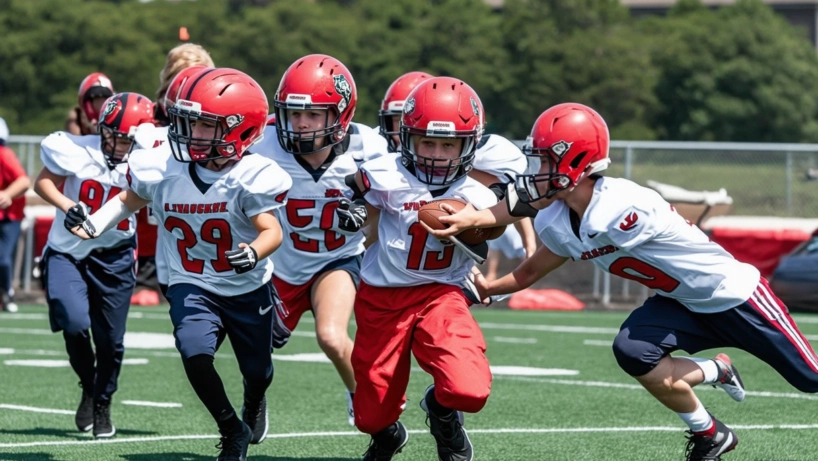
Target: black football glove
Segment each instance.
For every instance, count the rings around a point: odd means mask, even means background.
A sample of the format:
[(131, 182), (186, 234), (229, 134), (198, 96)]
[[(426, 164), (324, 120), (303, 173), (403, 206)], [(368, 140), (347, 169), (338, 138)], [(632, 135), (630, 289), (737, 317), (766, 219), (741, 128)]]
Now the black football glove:
[(248, 245), (245, 247), (234, 250), (226, 251), (225, 255), (229, 263), (238, 274), (245, 273), (255, 268), (257, 263), (258, 257), (256, 250)]
[(338, 230), (342, 233), (350, 235), (357, 233), (361, 230), (368, 217), (368, 213), (366, 208), (365, 203), (362, 199), (358, 199), (353, 202), (345, 198), (339, 199), (339, 205), (335, 212), (338, 217)]
[(89, 218), (87, 206), (83, 203), (79, 202), (67, 211), (64, 221), (65, 228), (70, 232), (80, 225), (87, 235), (92, 238), (96, 238), (97, 237), (95, 228), (88, 219)]

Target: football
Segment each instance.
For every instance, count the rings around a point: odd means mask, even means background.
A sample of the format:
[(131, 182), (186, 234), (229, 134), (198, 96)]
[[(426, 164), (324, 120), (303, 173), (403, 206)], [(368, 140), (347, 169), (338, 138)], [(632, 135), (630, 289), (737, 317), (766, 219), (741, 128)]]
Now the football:
[[(433, 229), (442, 229), (448, 226), (439, 221), (440, 217), (450, 214), (441, 207), (442, 204), (447, 204), (457, 211), (461, 210), (468, 204), (464, 200), (452, 198), (447, 198), (430, 202), (422, 206), (418, 212), (418, 219)], [(468, 229), (456, 235), (464, 243), (468, 245), (475, 245), (498, 238), (502, 235), (505, 230), (506, 226), (499, 226), (490, 228), (482, 228)]]

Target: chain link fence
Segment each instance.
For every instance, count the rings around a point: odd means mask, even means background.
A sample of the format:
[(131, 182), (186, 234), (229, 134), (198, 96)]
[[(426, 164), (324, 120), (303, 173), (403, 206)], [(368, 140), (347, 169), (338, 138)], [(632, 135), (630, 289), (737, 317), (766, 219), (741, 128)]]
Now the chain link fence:
[[(610, 155), (613, 162), (605, 175), (628, 178), (644, 186), (649, 180), (680, 187), (692, 191), (717, 191), (724, 188), (733, 201), (731, 215), (792, 217), (811, 218), (818, 217), (818, 144), (720, 143), (685, 142), (612, 141)], [(16, 152), (29, 176), (35, 177), (42, 167), (39, 157), (39, 144), (44, 136), (11, 136), (6, 144)], [(611, 275), (594, 268), (592, 279), (592, 297), (606, 305), (611, 302), (612, 286)], [(631, 287), (629, 281), (615, 277), (614, 296), (618, 299), (629, 300), (632, 295), (645, 296), (647, 290), (640, 286)], [(30, 266), (23, 264), (24, 291), (29, 289)], [(25, 245), (30, 248), (30, 231)], [(31, 261), (30, 255), (25, 255), (24, 261)], [(519, 146), (524, 141), (514, 141)]]

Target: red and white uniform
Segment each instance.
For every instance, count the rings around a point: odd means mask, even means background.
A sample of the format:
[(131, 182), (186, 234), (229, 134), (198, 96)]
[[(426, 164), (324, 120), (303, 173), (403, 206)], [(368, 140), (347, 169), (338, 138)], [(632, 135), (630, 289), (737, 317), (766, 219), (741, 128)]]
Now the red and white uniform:
[(255, 269), (238, 275), (227, 261), (224, 252), (236, 249), (239, 243), (250, 243), (258, 236), (258, 232), (250, 220), (253, 216), (282, 207), (286, 202), (286, 195), (292, 183), (288, 174), (272, 161), (260, 155), (246, 155), (226, 171), (218, 172), (207, 170), (195, 163), (183, 163), (175, 160), (168, 145), (164, 144), (156, 148), (133, 152), (128, 160), (130, 188), (139, 196), (153, 202), (152, 207), (160, 223), (161, 245), (157, 252), (164, 251), (168, 266), (169, 284), (188, 283), (198, 286), (215, 294), (228, 297), (247, 293), (270, 281), (274, 263), (269, 258), (259, 261)]
[(490, 391), (491, 376), (485, 354), (485, 341), (469, 310), (469, 304), (459, 286), (474, 262), (453, 245), (445, 245), (429, 235), (417, 220), (417, 211), (425, 203), (442, 198), (461, 198), (481, 209), (496, 204), (496, 195), (470, 177), (464, 177), (434, 193), (404, 167), (399, 156), (390, 155), (362, 164), (361, 171), (370, 188), (364, 199), (380, 211), (378, 242), (365, 253), (362, 270), (362, 283), (356, 298), (355, 313), (358, 327), (352, 359), (357, 385), (354, 403), (356, 426), (363, 432), (373, 434), (397, 420), (405, 403), (405, 391), (410, 371), (410, 350), (423, 369), (434, 376), (437, 397), (442, 406), (475, 413), (483, 407)]
[(280, 314), (285, 325), (290, 331), (294, 330), (304, 312), (312, 309), (310, 292), (313, 283), (327, 265), (336, 261), (363, 254), (365, 235), (361, 233), (349, 236), (331, 230), (337, 220), (335, 211), (341, 198), (352, 199), (353, 192), (345, 183), (346, 176), (356, 174), (360, 162), (378, 157), (386, 153), (386, 142), (373, 128), (351, 122), (347, 141), (336, 147), (336, 152), (345, 147), (343, 153), (337, 156), (333, 153), (330, 161), (316, 170), (302, 160), (299, 155), (286, 152), (277, 140), (276, 127), (268, 125), (263, 140), (250, 149), (273, 160), (292, 177), (293, 185), (289, 192), (287, 205), (276, 210), (276, 215), (282, 227), (284, 237), (281, 247), (271, 256), (276, 268), (273, 280), (284, 307)]
[(543, 243), (555, 254), (577, 260), (589, 260), (605, 271), (639, 282), (662, 295), (676, 300), (694, 312), (711, 313), (725, 311), (748, 300), (759, 285), (760, 273), (755, 267), (738, 261), (719, 245), (713, 242), (697, 227), (687, 222), (656, 192), (625, 179), (604, 177), (596, 181), (593, 197), (579, 225), (580, 239), (573, 233), (568, 206), (562, 201), (557, 201), (537, 214), (534, 226)]

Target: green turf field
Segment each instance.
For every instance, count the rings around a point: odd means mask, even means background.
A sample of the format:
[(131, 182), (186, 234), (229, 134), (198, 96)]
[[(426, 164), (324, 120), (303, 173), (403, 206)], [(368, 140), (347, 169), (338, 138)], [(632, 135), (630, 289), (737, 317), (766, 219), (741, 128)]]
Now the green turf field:
[[(483, 326), (492, 366), (576, 370), (574, 375), (522, 376), (495, 374), (491, 397), (483, 412), (465, 419), (479, 460), (683, 460), (684, 436), (682, 422), (652, 399), (616, 366), (609, 346), (625, 313), (550, 313), (477, 310), (474, 314)], [(111, 413), (119, 435), (112, 441), (98, 442), (74, 429), (73, 412), (80, 398), (76, 378), (69, 367), (32, 367), (30, 360), (66, 361), (61, 335), (50, 334), (43, 307), (22, 306), (19, 314), (0, 313), (0, 460), (50, 460), (200, 461), (216, 459), (217, 428), (190, 388), (175, 350), (166, 336), (155, 336), (154, 349), (127, 348), (125, 357), (135, 363), (125, 364)], [(249, 459), (261, 461), (317, 460), (354, 461), (366, 450), (368, 438), (347, 425), (343, 388), (331, 364), (320, 361), (320, 350), (311, 336), (311, 318), (305, 318), (298, 333), (275, 361), (276, 375), (268, 394), (271, 436), (260, 445), (250, 447)], [(762, 362), (738, 351), (729, 351), (750, 392), (745, 403), (734, 403), (724, 392), (703, 387), (700, 397), (710, 410), (737, 430), (740, 440), (737, 451), (725, 456), (724, 460), (817, 460), (818, 452), (818, 396), (799, 394)], [(412, 432), (408, 446), (395, 460), (436, 460), (433, 438), (428, 433), (418, 402), (431, 377), (419, 370), (413, 374), (403, 421)], [(128, 332), (168, 335), (171, 331), (165, 307), (151, 309), (133, 308)], [(241, 380), (228, 344), (219, 353), (217, 365), (235, 405), (240, 406)], [(818, 339), (818, 317), (799, 315), (801, 330), (813, 340)], [(125, 404), (130, 401), (178, 404), (167, 408)]]

